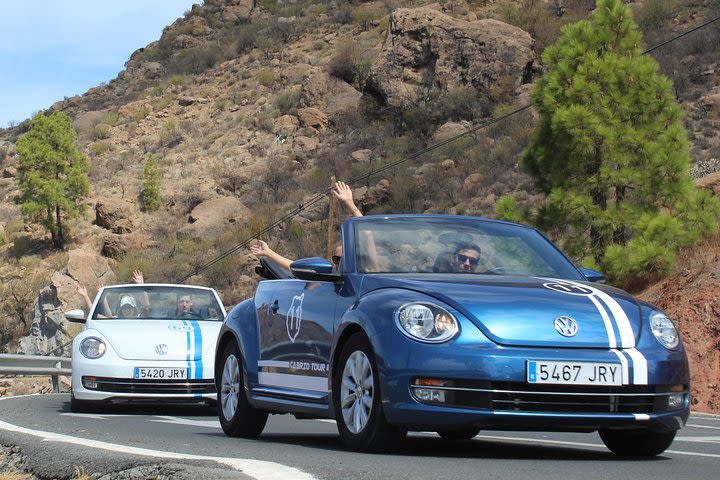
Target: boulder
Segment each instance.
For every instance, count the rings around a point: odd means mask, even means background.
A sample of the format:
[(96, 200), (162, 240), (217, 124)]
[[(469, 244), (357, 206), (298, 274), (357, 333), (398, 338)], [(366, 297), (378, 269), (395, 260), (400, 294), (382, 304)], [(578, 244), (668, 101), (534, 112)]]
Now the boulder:
[(53, 354), (57, 356), (71, 356), (71, 340), (67, 333), (66, 329), (68, 322), (65, 318), (61, 302), (58, 298), (56, 288), (51, 284), (42, 289), (34, 304), (34, 314), (29, 335), (19, 339), (18, 354), (39, 355)]
[(366, 211), (381, 205), (387, 204), (391, 198), (390, 183), (387, 179), (382, 179), (376, 184), (368, 189), (360, 201), (362, 211)]
[(311, 107), (298, 109), (298, 116), (300, 123), (303, 127), (313, 127), (322, 130), (328, 126), (328, 118), (326, 114), (317, 108)]
[(493, 19), (484, 19), (471, 22), (454, 18), (429, 8), (398, 9), (391, 15), (388, 33), (381, 52), (371, 67), (366, 84), (366, 90), (376, 93), (390, 106), (401, 108), (416, 104), (431, 91), (444, 92), (450, 89), (471, 86), (481, 95), (489, 94), (492, 88), (504, 83), (513, 91), (522, 84), (531, 82), (532, 65), (537, 60), (531, 36), (521, 29)]
[(94, 223), (99, 226), (112, 231), (113, 233), (120, 234), (132, 232), (134, 228), (133, 223), (128, 216), (128, 212), (129, 206), (122, 202), (112, 199), (99, 199), (95, 207), (96, 218)]
[[(100, 283), (106, 285), (115, 282), (115, 275), (108, 263), (106, 258), (96, 253), (81, 249), (72, 249), (68, 253), (67, 276), (76, 282), (83, 284), (89, 289)], [(73, 286), (72, 295), (76, 293)], [(59, 284), (54, 286), (60, 290)]]
[(349, 109), (357, 108), (362, 94), (349, 84), (323, 72), (308, 76), (303, 82), (301, 93), (301, 101), (304, 106), (317, 108), (326, 113), (329, 118), (340, 112)]
[(157, 242), (148, 239), (137, 233), (130, 233), (128, 234), (109, 234), (104, 238), (101, 253), (105, 256), (111, 258), (117, 258), (128, 253), (128, 252), (133, 251), (150, 248), (157, 246)]
[(221, 17), (225, 23), (243, 23), (248, 22), (255, 6), (255, 0), (229, 0), (225, 2), (227, 5), (223, 9), (221, 13)]
[(205, 201), (196, 206), (191, 212), (188, 219), (189, 225), (183, 228), (182, 231), (197, 237), (212, 236), (218, 235), (231, 226), (236, 225), (244, 224), (250, 216), (251, 212), (240, 200), (235, 197), (227, 196), (222, 196)]
[(372, 149), (360, 149), (362, 150), (357, 150), (351, 153), (350, 158), (353, 163), (370, 163), (372, 156)]
[(282, 134), (286, 136), (291, 135), (296, 132), (299, 126), (299, 121), (297, 117), (290, 115), (283, 115), (276, 119), (273, 124), (273, 132), (277, 135)]

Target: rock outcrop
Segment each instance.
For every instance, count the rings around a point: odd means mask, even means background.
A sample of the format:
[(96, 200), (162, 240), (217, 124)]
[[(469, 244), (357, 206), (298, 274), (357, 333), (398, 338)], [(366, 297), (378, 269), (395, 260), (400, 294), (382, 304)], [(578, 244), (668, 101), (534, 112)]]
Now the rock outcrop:
[(532, 67), (537, 58), (533, 48), (533, 40), (528, 33), (518, 28), (496, 20), (486, 19), (471, 22), (453, 18), (430, 8), (398, 9), (391, 16), (389, 30), (381, 52), (372, 66), (366, 84), (366, 89), (379, 95), (388, 105), (400, 108), (416, 104), (430, 93), (437, 93), (460, 87), (472, 87), (482, 95), (489, 95), (492, 88), (499, 85), (514, 90), (522, 84), (531, 82)]

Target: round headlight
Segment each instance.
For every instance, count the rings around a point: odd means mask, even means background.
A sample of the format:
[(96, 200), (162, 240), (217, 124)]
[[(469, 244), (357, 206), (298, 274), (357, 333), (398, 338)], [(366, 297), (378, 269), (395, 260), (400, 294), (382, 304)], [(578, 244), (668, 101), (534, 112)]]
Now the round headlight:
[(444, 342), (454, 337), (459, 330), (457, 321), (454, 316), (442, 308), (435, 305), (429, 304), (412, 303), (404, 305), (396, 311), (396, 321), (403, 333), (414, 339), (426, 342), (435, 343)]
[(86, 337), (80, 344), (79, 349), (82, 355), (90, 359), (96, 359), (100, 357), (105, 353), (106, 349), (106, 345), (103, 340), (96, 337)]
[(673, 323), (664, 313), (655, 311), (650, 316), (650, 324), (652, 332), (655, 337), (661, 345), (670, 350), (676, 350), (679, 345), (679, 335)]

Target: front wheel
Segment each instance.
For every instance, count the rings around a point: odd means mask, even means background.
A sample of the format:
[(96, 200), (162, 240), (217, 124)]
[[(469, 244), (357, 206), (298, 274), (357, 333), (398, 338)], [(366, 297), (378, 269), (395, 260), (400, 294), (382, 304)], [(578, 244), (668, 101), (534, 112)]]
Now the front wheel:
[(407, 432), (400, 428), (389, 424), (382, 411), (378, 372), (372, 348), (366, 336), (360, 332), (350, 337), (341, 352), (332, 378), (332, 396), (337, 426), (342, 441), (348, 448), (358, 451), (380, 451), (394, 445), (404, 438)]
[(268, 413), (250, 405), (244, 390), (244, 386), (241, 357), (238, 347), (235, 343), (231, 342), (223, 348), (221, 356), (222, 373), (216, 380), (216, 387), (218, 394), (217, 408), (221, 426), (226, 435), (234, 437), (256, 437), (262, 432), (267, 421)]
[(617, 455), (622, 456), (649, 457), (658, 455), (666, 450), (671, 444), (676, 434), (676, 431), (668, 432), (659, 432), (647, 430), (600, 430), (599, 434), (603, 442), (607, 448)]

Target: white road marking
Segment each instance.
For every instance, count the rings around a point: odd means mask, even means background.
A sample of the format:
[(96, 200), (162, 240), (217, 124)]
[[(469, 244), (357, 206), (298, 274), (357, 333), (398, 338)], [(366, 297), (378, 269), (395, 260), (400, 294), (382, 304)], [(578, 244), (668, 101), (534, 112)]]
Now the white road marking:
[(83, 418), (98, 419), (102, 420), (109, 419), (117, 417), (127, 417), (132, 415), (126, 415), (122, 414), (118, 415), (113, 414), (109, 415), (105, 414), (100, 414), (78, 413), (72, 413), (66, 412), (64, 413), (60, 413), (60, 415), (65, 416), (78, 417)]
[(720, 443), (720, 436), (694, 436), (690, 437), (676, 437), (674, 441), (684, 441), (688, 442), (707, 443)]
[[(526, 442), (543, 443), (557, 445), (577, 446), (606, 449), (606, 447), (601, 444), (594, 444), (544, 439), (532, 438), (495, 436), (479, 434), (476, 438), (506, 441), (519, 441)], [(720, 458), (720, 454), (714, 454), (706, 453), (671, 450), (667, 450), (663, 453), (668, 453), (684, 455), (716, 458)], [(682, 438), (693, 438), (691, 437), (680, 437), (675, 439), (678, 440)]]
[(685, 426), (688, 427), (697, 428), (714, 429), (720, 430), (720, 427), (703, 425), (691, 424), (689, 424)]
[(20, 427), (0, 420), (0, 429), (23, 434), (39, 437), (44, 441), (53, 441), (107, 450), (134, 455), (189, 460), (207, 460), (221, 463), (244, 473), (258, 480), (284, 480), (290, 478), (300, 480), (316, 480), (314, 476), (295, 468), (272, 462), (258, 460), (217, 457), (160, 451), (127, 446), (94, 440), (78, 438), (66, 435), (47, 432)]
[(196, 420), (178, 417), (170, 416), (155, 416), (148, 421), (155, 422), (182, 425), (194, 426), (208, 428), (215, 428), (220, 429), (221, 427), (218, 419), (212, 420)]

